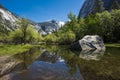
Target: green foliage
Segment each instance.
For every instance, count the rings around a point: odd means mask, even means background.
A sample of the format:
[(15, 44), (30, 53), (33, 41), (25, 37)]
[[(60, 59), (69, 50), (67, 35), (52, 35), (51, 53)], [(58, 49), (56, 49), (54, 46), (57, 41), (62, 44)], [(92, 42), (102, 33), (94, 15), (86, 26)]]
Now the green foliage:
[[(42, 41), (42, 38), (40, 34), (31, 26), (29, 26), (26, 31), (26, 35), (25, 40), (27, 43), (32, 43), (40, 41)], [(15, 43), (23, 43), (24, 42), (23, 39), (24, 35), (21, 28), (18, 29), (14, 31), (10, 32), (10, 40)]]
[(78, 40), (80, 39), (86, 35), (101, 35), (99, 36), (103, 37), (104, 41), (107, 42), (116, 42), (120, 41), (120, 36), (119, 38), (120, 34), (120, 10), (112, 10), (111, 12), (105, 11), (101, 13), (97, 13), (94, 15), (90, 15), (84, 19), (80, 18), (81, 19), (77, 19), (74, 14), (70, 13), (68, 17), (71, 20), (67, 22), (63, 28), (56, 33), (56, 34), (61, 42), (71, 42), (75, 40), (73, 40), (69, 41), (69, 38), (66, 36), (69, 36), (69, 34), (74, 34), (75, 36), (75, 38), (73, 39)]
[[(101, 29), (103, 32), (101, 36), (103, 36), (104, 40), (107, 41), (112, 40), (113, 36), (113, 32), (112, 34), (113, 30), (113, 25), (114, 27), (113, 23), (113, 19), (112, 18), (111, 13), (110, 13), (106, 11), (104, 12), (100, 14), (99, 13), (99, 18), (97, 18), (101, 20), (100, 21), (101, 26), (100, 24)], [(96, 14), (96, 16), (97, 16), (97, 15)]]
[(27, 44), (25, 45), (0, 45), (0, 56), (7, 55), (13, 55), (19, 53), (21, 53), (28, 50), (33, 47), (34, 47), (34, 46)]
[(43, 41), (42, 40), (42, 36), (32, 27), (28, 27), (26, 36), (26, 40), (28, 43), (33, 42)]
[[(15, 43), (32, 43), (41, 41), (45, 41), (47, 43), (56, 43), (65, 44), (69, 44), (80, 39), (86, 35), (99, 35), (103, 38), (105, 42), (116, 42), (120, 41), (120, 36), (119, 38), (120, 32), (120, 10), (112, 10), (111, 12), (105, 11), (101, 13), (97, 13), (94, 15), (90, 15), (84, 19), (83, 18), (77, 19), (77, 17), (72, 13), (71, 12), (68, 16), (69, 20), (61, 29), (56, 32), (55, 32), (52, 34), (47, 35), (43, 38), (34, 28), (30, 26), (28, 22), (24, 19), (19, 23), (20, 25), (19, 29), (16, 30), (9, 33), (9, 37), (8, 39), (8, 34), (3, 34), (6, 30), (4, 29), (4, 25), (0, 22), (0, 41), (4, 41), (9, 40)], [(98, 4), (98, 5), (102, 7), (102, 2)]]
[(58, 39), (56, 35), (54, 34), (50, 34), (46, 36), (45, 35), (44, 40), (45, 42), (51, 44), (52, 43), (56, 43)]
[(7, 32), (9, 32), (5, 29), (3, 24), (2, 23), (1, 21), (0, 23), (0, 41), (2, 41), (2, 42), (6, 40), (7, 40)]
[(27, 29), (29, 25), (29, 22), (24, 18), (23, 17), (20, 23), (19, 23), (21, 30), (23, 34), (23, 38), (22, 36), (23, 39), (23, 43), (26, 44), (26, 41)]
[(111, 12), (111, 16), (113, 20), (112, 24), (113, 22), (113, 30), (112, 35), (113, 33), (114, 39), (115, 41), (119, 40), (120, 42), (120, 10), (114, 10)]
[(66, 31), (66, 28), (60, 30), (56, 33), (50, 34), (45, 36), (44, 39), (45, 42), (49, 44), (55, 43), (64, 44), (69, 44), (75, 41), (75, 33), (73, 31), (69, 30)]
[(68, 17), (70, 21), (77, 21), (76, 16), (77, 15), (74, 15), (71, 11), (69, 15), (68, 13)]
[(73, 31), (69, 30), (67, 32), (59, 34), (58, 42), (62, 44), (69, 44), (75, 41), (75, 33)]
[(116, 43), (112, 44), (105, 44), (106, 47), (116, 48), (120, 48), (120, 44), (114, 44)]
[(77, 24), (77, 20), (76, 16), (72, 13), (71, 12), (68, 16), (68, 19), (71, 20), (67, 22), (66, 25), (67, 27), (68, 25), (70, 29), (75, 31), (77, 29), (74, 27), (78, 27), (77, 26), (76, 22)]
[[(7, 43), (9, 42), (9, 37), (8, 39), (9, 33), (11, 31), (7, 30), (7, 29), (5, 25), (1, 22), (0, 23), (0, 42)], [(1, 20), (0, 19), (0, 21), (1, 21)]]
[(11, 39), (9, 40), (15, 43), (22, 43), (22, 40), (23, 34), (21, 29), (18, 29), (14, 31), (11, 31), (9, 35), (10, 35), (9, 39)]
[(3, 26), (2, 22), (0, 22), (0, 35), (4, 33), (5, 31), (4, 24)]
[(111, 9), (114, 9), (112, 10), (116, 9), (120, 9), (120, 5), (117, 0), (114, 0), (113, 5), (112, 3)]
[(96, 14), (96, 12), (100, 13), (104, 11), (105, 10), (104, 5), (104, 3), (100, 0), (95, 0), (96, 2), (96, 3), (93, 10), (95, 10), (91, 13), (94, 14)]
[(120, 18), (120, 10), (114, 10), (111, 12), (105, 11), (101, 13), (98, 13), (93, 17), (94, 16), (88, 17), (84, 20), (87, 21), (85, 23), (87, 24), (87, 28), (85, 29), (87, 29), (85, 33), (89, 32), (87, 33), (89, 34), (94, 34), (92, 35), (96, 34), (102, 36), (104, 38), (105, 42), (115, 42), (120, 40), (119, 36), (120, 34), (119, 30), (120, 32), (120, 22), (119, 24)]
[[(69, 21), (65, 24), (65, 28), (64, 32), (67, 32), (69, 30), (73, 31), (75, 33), (75, 37), (76, 39), (80, 39), (80, 34), (81, 36), (80, 32), (82, 27), (85, 26), (84, 21), (85, 20), (81, 18), (78, 20), (76, 16), (72, 13), (71, 12), (68, 16), (68, 17), (70, 21)], [(81, 27), (80, 28), (80, 26), (81, 26)]]

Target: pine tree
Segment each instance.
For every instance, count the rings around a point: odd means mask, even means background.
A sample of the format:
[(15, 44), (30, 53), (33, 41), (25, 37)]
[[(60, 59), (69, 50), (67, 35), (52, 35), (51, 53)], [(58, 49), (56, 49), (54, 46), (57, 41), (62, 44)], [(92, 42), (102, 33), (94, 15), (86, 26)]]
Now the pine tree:
[(111, 7), (111, 10), (114, 9), (112, 10), (116, 9), (120, 9), (120, 5), (117, 0), (114, 0), (114, 1)]
[(19, 23), (21, 27), (23, 34), (23, 43), (26, 44), (26, 40), (27, 30), (29, 23), (25, 18), (22, 18), (21, 23)]
[(100, 13), (104, 11), (105, 10), (103, 1), (100, 0), (96, 0), (95, 5), (93, 9), (92, 14), (96, 14), (97, 12)]

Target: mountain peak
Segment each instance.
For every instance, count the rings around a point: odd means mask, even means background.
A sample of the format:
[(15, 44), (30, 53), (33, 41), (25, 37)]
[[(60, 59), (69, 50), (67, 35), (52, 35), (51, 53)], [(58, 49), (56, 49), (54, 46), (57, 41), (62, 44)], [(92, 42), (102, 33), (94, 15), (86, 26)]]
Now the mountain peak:
[(0, 6), (0, 14), (2, 18), (2, 19), (7, 20), (11, 22), (16, 22), (17, 20), (17, 19), (16, 15), (15, 15), (9, 11), (1, 5)]
[(6, 10), (7, 12), (7, 10), (4, 6), (0, 4), (0, 9)]
[[(16, 21), (21, 21), (21, 18), (18, 16), (17, 16), (13, 13), (8, 10), (1, 5), (0, 6), (0, 21), (3, 26), (5, 26), (6, 30), (12, 31), (13, 30), (17, 29), (18, 27), (18, 23), (17, 25)], [(27, 19), (26, 20), (31, 23), (29, 24), (32, 25), (36, 30), (37, 31), (42, 34), (52, 33), (52, 32), (57, 30), (61, 28), (65, 23), (61, 21), (54, 20), (44, 21), (46, 22), (37, 23), (31, 20)]]

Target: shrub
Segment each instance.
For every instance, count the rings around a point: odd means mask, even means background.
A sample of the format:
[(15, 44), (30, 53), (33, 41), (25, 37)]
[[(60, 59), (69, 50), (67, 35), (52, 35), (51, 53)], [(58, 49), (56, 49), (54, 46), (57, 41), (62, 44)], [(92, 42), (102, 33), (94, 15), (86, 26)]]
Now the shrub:
[[(31, 43), (41, 41), (42, 39), (41, 35), (31, 26), (30, 26), (27, 28), (26, 35), (25, 39), (27, 43)], [(24, 36), (22, 31), (21, 28), (17, 29), (17, 30), (10, 32), (9, 36), (10, 34), (10, 37), (9, 37), (12, 42), (17, 43), (23, 43), (24, 42), (23, 39)]]
[(58, 42), (62, 44), (68, 44), (73, 42), (74, 40), (75, 42), (75, 37), (76, 37), (74, 32), (70, 30), (66, 31), (68, 32), (63, 33), (62, 32), (59, 36)]
[(50, 34), (44, 37), (44, 41), (47, 43), (56, 43), (57, 42), (57, 38), (55, 34)]

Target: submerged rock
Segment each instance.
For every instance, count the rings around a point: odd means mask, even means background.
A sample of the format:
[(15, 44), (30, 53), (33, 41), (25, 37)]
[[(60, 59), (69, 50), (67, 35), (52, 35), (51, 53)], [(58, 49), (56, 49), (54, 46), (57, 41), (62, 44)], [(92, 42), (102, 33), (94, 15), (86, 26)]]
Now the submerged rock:
[(96, 50), (96, 49), (100, 50), (104, 50), (105, 52), (105, 46), (103, 40), (100, 36), (96, 35), (87, 35), (80, 40), (72, 45), (71, 48), (73, 50)]

